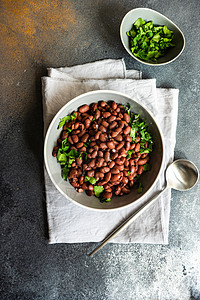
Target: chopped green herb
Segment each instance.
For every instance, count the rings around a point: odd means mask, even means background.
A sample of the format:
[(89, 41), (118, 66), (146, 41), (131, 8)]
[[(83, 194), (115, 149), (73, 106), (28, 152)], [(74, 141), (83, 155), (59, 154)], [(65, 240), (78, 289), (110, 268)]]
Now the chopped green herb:
[(94, 192), (96, 197), (99, 198), (101, 193), (102, 193), (104, 189), (103, 186), (94, 186)]
[(152, 21), (146, 23), (142, 18), (138, 18), (133, 25), (131, 30), (127, 32), (129, 38), (130, 48), (132, 53), (137, 57), (143, 60), (148, 61), (148, 60), (157, 61), (157, 58), (164, 56), (167, 50), (172, 47), (176, 46), (172, 42), (174, 36), (173, 31), (169, 30), (166, 25), (164, 26), (155, 26)]
[(138, 193), (142, 193), (143, 191), (143, 187), (141, 183), (141, 182), (138, 183), (138, 187), (137, 191)]
[(93, 177), (91, 177), (85, 176), (85, 180), (86, 182), (89, 181), (93, 186), (95, 184), (97, 180)]
[(143, 170), (146, 171), (150, 171), (151, 169), (151, 164), (150, 163), (146, 163), (143, 167)]
[(76, 119), (76, 113), (72, 113), (74, 114), (68, 115), (66, 116), (61, 119), (60, 120), (59, 124), (57, 128), (58, 129), (59, 129), (64, 126), (67, 121), (74, 121), (72, 120)]

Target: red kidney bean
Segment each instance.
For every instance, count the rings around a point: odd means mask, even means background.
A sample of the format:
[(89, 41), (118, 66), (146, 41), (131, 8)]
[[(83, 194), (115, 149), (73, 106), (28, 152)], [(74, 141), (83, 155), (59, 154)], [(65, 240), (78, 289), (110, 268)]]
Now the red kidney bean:
[(92, 159), (93, 158), (96, 158), (98, 153), (97, 149), (96, 151), (95, 149), (91, 154)]
[(130, 133), (131, 129), (131, 128), (132, 127), (129, 126), (125, 127), (124, 131), (123, 131), (125, 135), (128, 135)]
[(116, 102), (113, 101), (111, 105), (111, 106), (115, 111), (117, 109), (117, 105)]
[(129, 160), (127, 158), (124, 163), (124, 166), (127, 167), (129, 166)]
[(139, 159), (137, 163), (139, 165), (143, 165), (147, 163), (148, 159), (149, 158), (145, 158), (143, 159)]
[(120, 178), (121, 177), (120, 174), (112, 174), (111, 179), (110, 178), (111, 182), (113, 182), (118, 181)]
[(121, 171), (125, 170), (124, 169), (124, 165), (118, 165), (117, 168)]
[(112, 192), (108, 192), (106, 191), (102, 193), (102, 196), (107, 199), (112, 198)]
[(90, 127), (91, 121), (89, 118), (87, 120), (86, 118), (84, 125), (85, 123), (85, 128), (88, 129)]
[(111, 172), (109, 172), (105, 174), (104, 179), (106, 182), (110, 181), (111, 177)]
[(96, 183), (98, 184), (96, 185), (100, 186), (104, 186), (107, 182), (103, 180)]
[(88, 190), (86, 190), (86, 194), (89, 196), (93, 196), (94, 195), (94, 191)]
[(84, 130), (81, 131), (78, 135), (79, 138), (81, 138), (86, 132), (85, 128)]
[(149, 153), (143, 153), (141, 156), (141, 158), (146, 158), (148, 154)]
[(123, 115), (125, 121), (128, 123), (130, 122), (130, 118), (128, 114), (126, 113), (124, 113), (124, 117)]
[(74, 143), (71, 136), (70, 137), (69, 135), (68, 140), (70, 144), (74, 144)]
[(88, 111), (89, 110), (89, 106), (86, 104), (84, 105), (80, 107), (79, 107), (78, 111), (81, 113), (84, 113)]
[(117, 158), (115, 161), (115, 163), (119, 165), (123, 165), (125, 161), (125, 157), (121, 157), (123, 158)]
[(82, 174), (79, 178), (79, 180), (78, 180), (80, 185), (82, 185), (84, 182), (84, 176)]
[(72, 135), (72, 139), (74, 143), (78, 143), (79, 139), (77, 135)]
[(131, 166), (135, 165), (135, 160), (133, 159), (129, 159), (129, 163)]
[(78, 142), (76, 145), (77, 150), (78, 149), (84, 146), (83, 142)]
[(124, 141), (120, 142), (116, 147), (117, 152), (118, 151), (124, 146), (125, 142)]
[(114, 160), (118, 157), (118, 153), (117, 152), (113, 152), (111, 155), (111, 159)]
[(102, 131), (98, 131), (95, 135), (95, 139), (99, 139), (101, 132)]
[(110, 142), (106, 142), (108, 143), (106, 144), (109, 149), (115, 149), (115, 143), (114, 145), (113, 141), (108, 141)]
[(101, 169), (100, 167), (100, 172), (104, 173), (108, 173), (110, 170), (110, 168), (108, 167), (102, 167)]
[(117, 126), (117, 122), (115, 121), (114, 121), (109, 125), (109, 129), (111, 130), (113, 129)]
[(136, 151), (134, 152), (138, 152), (140, 149), (140, 143), (137, 143), (134, 150)]
[(120, 169), (119, 171), (118, 167), (115, 167), (111, 169), (111, 173), (114, 174), (119, 174), (120, 173)]
[(108, 104), (104, 101), (100, 101), (100, 106), (102, 107), (104, 107)]
[(115, 195), (119, 195), (121, 191), (121, 186), (120, 185), (116, 187), (114, 191)]
[(76, 177), (76, 176), (78, 173), (77, 169), (72, 168), (69, 174), (69, 178), (71, 178)]
[(106, 162), (109, 162), (110, 160), (110, 152), (108, 151), (106, 151), (104, 157)]
[(127, 177), (123, 177), (122, 180), (123, 184), (127, 185), (129, 181)]
[(122, 193), (125, 194), (129, 194), (130, 193), (130, 189), (128, 187), (124, 186), (122, 189)]
[(101, 115), (101, 112), (98, 110), (97, 110), (94, 115), (94, 117), (97, 121), (100, 117)]
[(103, 151), (99, 150), (98, 152), (98, 156), (101, 158), (103, 158), (104, 154)]
[(132, 188), (134, 184), (134, 180), (129, 180), (129, 187)]
[(122, 128), (124, 127), (124, 122), (120, 119), (118, 122), (118, 126)]
[(107, 111), (102, 113), (103, 118), (109, 118), (111, 115), (111, 113)]
[(102, 133), (101, 133), (99, 138), (101, 142), (105, 142), (107, 139), (107, 135)]
[(78, 149), (80, 150), (78, 151), (82, 152), (86, 152), (86, 150), (87, 150), (85, 146), (82, 147)]
[(112, 131), (110, 135), (111, 135), (112, 138), (114, 138), (120, 133), (117, 131)]
[(120, 134), (118, 134), (115, 138), (116, 141), (121, 142), (123, 139), (122, 135)]
[(125, 137), (125, 141), (127, 141), (132, 142), (132, 138), (128, 135), (126, 136)]
[(143, 165), (139, 165), (137, 173), (140, 175), (142, 174), (144, 169)]
[(131, 166), (130, 169), (130, 171), (132, 174), (135, 173), (135, 166)]
[(62, 133), (62, 139), (64, 139), (68, 137), (68, 132), (64, 131)]
[(98, 157), (96, 161), (96, 166), (100, 168), (100, 166), (101, 168), (104, 162), (104, 158), (102, 157)]
[(128, 140), (125, 144), (125, 149), (126, 151), (130, 150), (130, 142)]
[(135, 149), (135, 145), (136, 147), (135, 143), (131, 143), (130, 146), (130, 150), (131, 150)]
[(77, 159), (76, 157), (76, 164), (80, 166), (82, 164), (83, 160), (83, 159), (78, 157)]
[(81, 141), (84, 143), (86, 143), (89, 137), (89, 134), (85, 134), (81, 137)]
[(136, 138), (136, 142), (137, 144), (140, 140), (140, 137), (138, 135)]
[(111, 115), (108, 119), (109, 124), (110, 123), (114, 121), (115, 121), (116, 117), (117, 116)]
[(113, 161), (111, 161), (108, 165), (108, 166), (111, 170), (115, 165), (115, 162)]
[(106, 127), (105, 127), (102, 125), (100, 125), (99, 128), (100, 131), (104, 133), (106, 133), (107, 130)]
[(93, 185), (91, 184), (88, 185), (88, 190), (93, 191), (94, 189)]
[(75, 182), (70, 182), (71, 185), (75, 188), (79, 187), (79, 183)]
[(107, 144), (105, 143), (100, 143), (100, 145), (99, 145), (102, 150), (103, 150), (107, 149)]
[(94, 103), (90, 104), (90, 107), (91, 111), (95, 112), (95, 110), (96, 110), (98, 105), (96, 104), (98, 103)]

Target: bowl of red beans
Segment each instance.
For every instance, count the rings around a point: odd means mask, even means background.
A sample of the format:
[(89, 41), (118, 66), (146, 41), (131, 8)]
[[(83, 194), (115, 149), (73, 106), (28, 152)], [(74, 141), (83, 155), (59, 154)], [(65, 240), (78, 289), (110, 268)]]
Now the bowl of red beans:
[(143, 197), (152, 189), (159, 177), (163, 167), (164, 157), (164, 149), (162, 133), (155, 119), (151, 113), (135, 99), (119, 92), (107, 90), (98, 90), (83, 94), (73, 99), (63, 106), (55, 116), (50, 124), (46, 134), (44, 146), (44, 159), (47, 172), (51, 180), (59, 192), (65, 196), (66, 201), (70, 201), (83, 207), (98, 210), (111, 210), (118, 209), (129, 206)]

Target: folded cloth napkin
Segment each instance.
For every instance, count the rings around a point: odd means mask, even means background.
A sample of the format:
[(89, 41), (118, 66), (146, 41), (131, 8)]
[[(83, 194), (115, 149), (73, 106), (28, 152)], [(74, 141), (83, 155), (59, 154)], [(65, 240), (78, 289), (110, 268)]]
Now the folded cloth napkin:
[[(127, 70), (123, 59), (114, 60), (108, 59), (81, 65), (54, 69), (52, 68), (48, 69), (48, 76), (42, 78), (44, 129), (46, 131), (52, 119), (62, 106), (75, 97), (83, 93), (94, 90), (102, 89), (119, 91), (128, 95), (148, 108), (154, 115), (162, 130), (165, 141), (165, 168), (173, 159), (176, 136), (176, 131), (178, 107), (178, 95), (179, 91), (176, 89), (170, 89), (156, 88), (156, 79), (142, 79), (142, 75), (140, 71), (132, 70)], [(153, 190), (142, 201), (138, 201), (130, 207), (119, 210), (102, 212), (89, 210), (76, 205), (68, 200), (57, 191), (44, 168), (45, 180), (46, 198), (49, 232), (49, 243), (67, 243), (98, 242), (102, 240), (119, 224), (128, 216), (142, 205), (150, 197), (160, 190), (164, 185), (164, 171)], [(143, 243), (164, 244), (168, 244), (168, 235), (171, 191), (167, 190), (164, 195), (159, 198), (155, 204), (153, 204), (126, 229), (113, 238), (111, 242), (116, 243)]]

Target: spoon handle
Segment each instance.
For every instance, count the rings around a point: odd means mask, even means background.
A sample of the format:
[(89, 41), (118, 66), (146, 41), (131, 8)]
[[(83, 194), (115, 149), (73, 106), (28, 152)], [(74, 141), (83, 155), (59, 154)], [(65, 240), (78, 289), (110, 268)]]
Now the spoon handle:
[(138, 216), (142, 214), (143, 211), (149, 207), (150, 207), (150, 205), (156, 201), (158, 197), (166, 191), (169, 187), (167, 186), (160, 192), (155, 197), (151, 198), (146, 202), (137, 210), (133, 213), (117, 227), (102, 241), (100, 245), (93, 250), (89, 255), (90, 256), (94, 255), (94, 254), (104, 246), (115, 236), (120, 232), (130, 225)]

